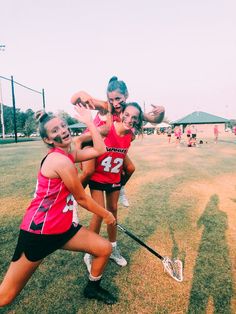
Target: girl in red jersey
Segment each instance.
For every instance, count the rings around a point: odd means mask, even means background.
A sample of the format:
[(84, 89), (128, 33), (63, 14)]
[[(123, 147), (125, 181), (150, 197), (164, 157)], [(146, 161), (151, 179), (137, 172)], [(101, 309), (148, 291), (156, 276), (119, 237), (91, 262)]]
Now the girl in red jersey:
[[(81, 91), (76, 93), (72, 96), (71, 101), (74, 105), (78, 99), (83, 102), (89, 104), (91, 108), (100, 110), (99, 111), (95, 118), (96, 124), (99, 128), (102, 135), (105, 135), (108, 131), (111, 125), (112, 121), (120, 121), (120, 116), (124, 105), (129, 95), (127, 87), (124, 81), (118, 80), (117, 76), (113, 76), (109, 81), (107, 89), (107, 101), (102, 101), (94, 98), (85, 92)], [(143, 113), (142, 120), (154, 123), (159, 123), (163, 120), (164, 116), (165, 110), (163, 106), (156, 106), (152, 105), (153, 109), (150, 113)], [(81, 180), (85, 188), (95, 169), (94, 166), (95, 165), (93, 159), (83, 163), (82, 168), (83, 172), (81, 176)], [(124, 162), (123, 170), (126, 177), (132, 175), (135, 170), (135, 166), (127, 155), (126, 156)], [(120, 196), (119, 200), (122, 205), (128, 207), (129, 203), (124, 191), (124, 187), (123, 185), (120, 191)]]
[[(120, 191), (122, 184), (127, 182), (129, 176), (123, 178), (123, 182), (121, 182), (121, 177), (124, 161), (131, 143), (134, 138), (133, 129), (134, 128), (139, 132), (141, 132), (142, 126), (142, 111), (140, 107), (137, 103), (127, 103), (125, 106), (121, 115), (121, 122), (115, 121), (109, 131), (104, 141), (106, 145), (107, 152), (97, 158), (96, 161), (95, 171), (90, 180), (89, 185), (92, 197), (102, 206), (105, 206), (104, 191), (106, 196), (106, 207), (117, 219), (117, 205)], [(120, 266), (126, 266), (127, 262), (123, 256), (121, 255), (116, 241), (117, 235), (117, 229), (116, 225), (107, 226), (108, 237), (113, 247), (110, 258), (116, 262)], [(90, 223), (90, 229), (98, 233), (99, 233), (102, 221), (102, 218), (95, 214), (94, 214)], [(89, 272), (90, 271), (92, 258), (90, 254), (85, 254), (84, 259)]]
[(35, 194), (31, 203), (27, 209), (20, 227), (20, 231), (18, 241), (12, 261), (0, 286), (0, 308), (12, 302), (26, 284), (29, 279), (45, 257), (58, 249), (88, 252), (94, 256), (88, 283), (84, 290), (84, 297), (100, 300), (108, 304), (112, 304), (116, 302), (116, 298), (107, 291), (100, 287), (101, 276), (112, 250), (111, 244), (106, 240), (95, 233), (85, 228), (79, 224), (72, 224), (72, 212), (74, 199), (83, 207), (104, 219), (107, 224), (111, 225), (115, 224), (115, 219), (111, 212), (107, 210), (94, 201), (90, 196), (86, 195), (84, 190), (78, 177), (77, 169), (74, 162), (82, 161), (91, 158), (95, 158), (104, 153), (105, 149), (104, 142), (92, 121), (90, 111), (82, 106), (77, 105), (76, 108), (78, 119), (87, 125), (91, 133), (94, 145), (88, 149), (76, 151), (72, 146), (72, 139), (68, 127), (64, 121), (57, 117), (44, 113), (39, 117), (40, 125), (40, 134), (44, 142), (51, 148), (46, 156), (42, 161), (38, 176)]

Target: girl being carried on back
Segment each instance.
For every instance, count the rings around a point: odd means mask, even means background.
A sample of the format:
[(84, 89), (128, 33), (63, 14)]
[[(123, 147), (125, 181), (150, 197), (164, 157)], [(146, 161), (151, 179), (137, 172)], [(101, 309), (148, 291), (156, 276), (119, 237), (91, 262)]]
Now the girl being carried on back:
[[(120, 121), (120, 116), (126, 101), (129, 95), (127, 87), (124, 81), (118, 80), (118, 78), (114, 76), (110, 80), (108, 84), (107, 91), (107, 101), (103, 101), (93, 98), (85, 92), (79, 92), (73, 95), (71, 101), (75, 105), (77, 101), (89, 104), (92, 109), (98, 109), (98, 112), (94, 120), (95, 124), (98, 128), (101, 134), (105, 136), (111, 126), (113, 121)], [(129, 206), (129, 204), (124, 191), (124, 186), (135, 170), (135, 167), (127, 154), (124, 161), (123, 170), (123, 174), (121, 178), (123, 187), (121, 188), (120, 195), (120, 202), (125, 206)], [(149, 113), (143, 113), (142, 120), (152, 122), (159, 123), (163, 120), (165, 111), (164, 107), (160, 106), (156, 106), (152, 105), (154, 109)], [(82, 168), (83, 172), (81, 178), (84, 187), (86, 186), (90, 178), (94, 172), (94, 168), (95, 164), (93, 160), (91, 160), (82, 164)], [(87, 133), (88, 139), (89, 141), (89, 136)]]

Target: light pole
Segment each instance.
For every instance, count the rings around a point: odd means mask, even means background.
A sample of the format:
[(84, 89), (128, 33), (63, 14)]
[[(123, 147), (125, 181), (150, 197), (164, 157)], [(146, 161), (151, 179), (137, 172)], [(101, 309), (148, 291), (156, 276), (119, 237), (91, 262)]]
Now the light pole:
[[(0, 81), (0, 106), (1, 116), (2, 132), (2, 136), (4, 140), (5, 137), (5, 131), (4, 118), (3, 105), (2, 90), (1, 79)], [(0, 51), (5, 51), (5, 45), (1, 44), (0, 45)]]
[(4, 118), (3, 105), (2, 92), (1, 79), (0, 81), (0, 106), (1, 116), (2, 132), (2, 136), (4, 140), (5, 137), (5, 131)]

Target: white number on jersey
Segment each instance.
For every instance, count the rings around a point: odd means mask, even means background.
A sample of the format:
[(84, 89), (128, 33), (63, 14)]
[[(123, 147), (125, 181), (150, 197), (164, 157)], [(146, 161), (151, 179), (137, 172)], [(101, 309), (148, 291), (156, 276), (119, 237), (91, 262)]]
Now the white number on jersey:
[(107, 172), (115, 173), (119, 173), (121, 166), (122, 168), (123, 163), (123, 159), (121, 158), (115, 158), (113, 161), (111, 156), (109, 156), (102, 160), (101, 165), (104, 166), (104, 171)]

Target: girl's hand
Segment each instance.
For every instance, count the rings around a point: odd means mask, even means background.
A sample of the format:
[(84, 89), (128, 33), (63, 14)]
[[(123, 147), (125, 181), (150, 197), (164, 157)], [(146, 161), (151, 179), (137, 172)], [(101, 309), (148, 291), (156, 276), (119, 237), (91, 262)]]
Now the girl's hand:
[(92, 97), (87, 93), (83, 91), (80, 91), (73, 95), (71, 99), (71, 102), (73, 105), (80, 104), (84, 106), (88, 105), (90, 109), (95, 109), (94, 101)]
[(153, 116), (157, 115), (159, 116), (160, 114), (164, 114), (165, 112), (165, 108), (163, 106), (159, 106), (151, 104), (152, 108), (153, 107), (151, 111), (148, 113), (155, 115)]
[(107, 224), (115, 225), (116, 224), (116, 220), (112, 213), (110, 212), (108, 212), (106, 216), (104, 218), (104, 222)]
[(92, 122), (92, 116), (88, 105), (86, 105), (86, 107), (80, 104), (76, 104), (74, 107), (76, 112), (75, 117), (77, 119), (81, 122), (86, 124), (87, 125)]

